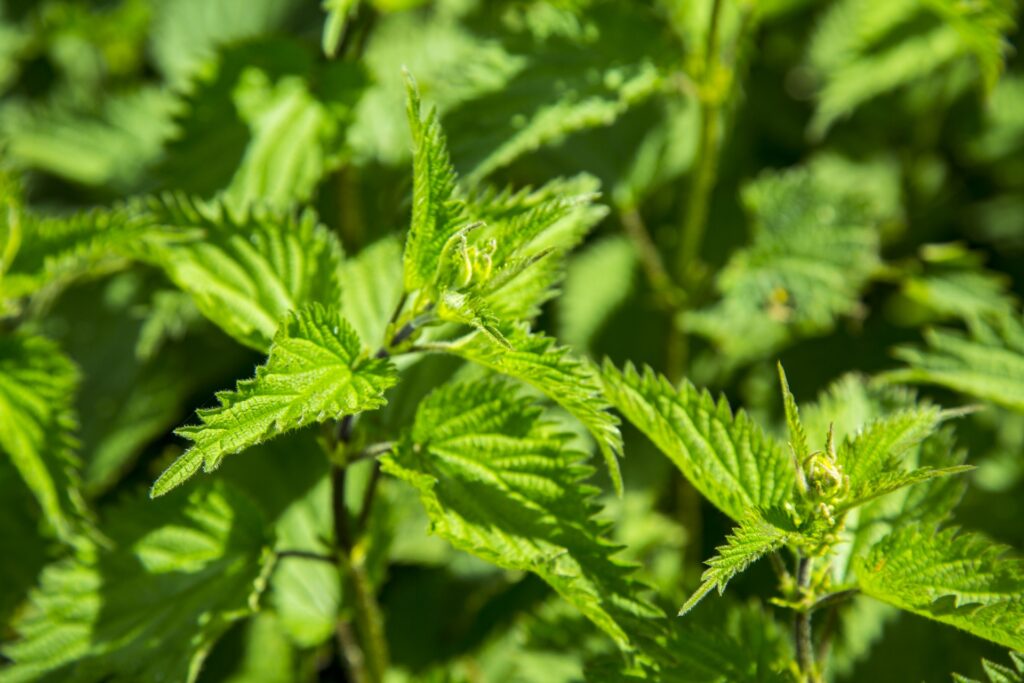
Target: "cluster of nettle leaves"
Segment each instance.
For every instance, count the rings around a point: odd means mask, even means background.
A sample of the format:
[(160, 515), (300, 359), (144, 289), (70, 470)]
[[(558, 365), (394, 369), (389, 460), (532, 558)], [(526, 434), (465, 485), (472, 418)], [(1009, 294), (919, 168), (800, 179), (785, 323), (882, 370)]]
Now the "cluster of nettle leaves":
[[(961, 530), (951, 519), (967, 488), (965, 444), (996, 452), (970, 454), (994, 503), (972, 515), (996, 535), (1019, 534), (1024, 440), (1024, 322), (1007, 280), (960, 243), (929, 244), (909, 230), (948, 207), (939, 198), (957, 174), (986, 187), (969, 207), (976, 240), (1010, 250), (1023, 244), (1024, 76), (1002, 74), (1016, 9), (1008, 0), (324, 2), (323, 12), (286, 1), (0, 2), (0, 681), (809, 681), (842, 679), (880, 648), (880, 671), (931, 675), (938, 631), (925, 631), (913, 651), (886, 652), (882, 634), (900, 641), (899, 609), (950, 627), (953, 649), (967, 643), (975, 669), (995, 681), (1021, 681), (1024, 649), (1024, 560), (989, 534)], [(915, 337), (917, 324), (948, 322), (902, 345), (897, 369), (870, 376), (846, 373), (800, 410), (780, 364), (807, 376), (856, 367), (855, 346), (888, 350)], [(796, 165), (743, 180), (728, 140), (771, 138), (837, 141)], [(973, 112), (960, 147), (966, 172), (945, 163), (933, 111)], [(766, 557), (761, 601), (706, 597)], [(872, 321), (864, 294), (872, 283), (896, 289), (886, 306), (909, 325), (914, 337)], [(933, 385), (984, 403), (944, 409), (904, 385)], [(910, 121), (920, 140), (887, 156), (894, 109)], [(703, 384), (736, 390), (751, 411), (735, 410)], [(738, 246), (735, 194), (749, 218), (752, 236)], [(644, 435), (624, 445), (619, 415)], [(691, 555), (718, 547), (700, 575)], [(789, 64), (783, 103), (773, 69)], [(670, 224), (671, 231), (651, 234), (644, 217)], [(704, 245), (725, 245), (717, 270)], [(242, 376), (233, 390), (206, 392)]]

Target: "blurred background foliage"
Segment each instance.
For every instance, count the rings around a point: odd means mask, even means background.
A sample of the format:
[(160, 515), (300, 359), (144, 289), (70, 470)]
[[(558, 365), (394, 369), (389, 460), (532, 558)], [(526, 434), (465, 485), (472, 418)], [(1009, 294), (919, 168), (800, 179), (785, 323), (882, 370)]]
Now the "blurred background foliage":
[[(178, 189), (243, 205), (252, 199), (313, 205), (351, 253), (374, 254), (353, 281), (373, 284), (348, 296), (370, 300), (397, 284), (397, 235), (408, 224), (410, 147), (401, 68), (412, 71), (426, 100), (439, 108), (459, 173), (472, 182), (537, 186), (553, 177), (586, 172), (600, 179), (608, 216), (569, 263), (562, 293), (544, 309), (539, 325), (591, 357), (636, 361), (719, 391), (760, 418), (777, 425), (782, 412), (772, 368), (781, 358), (798, 399), (809, 401), (847, 372), (922, 380), (928, 367), (947, 369), (958, 358), (941, 334), (1016, 353), (995, 371), (1017, 387), (995, 392), (957, 382), (920, 390), (947, 407), (986, 401), (986, 408), (957, 423), (957, 444), (977, 467), (955, 521), (1024, 549), (1024, 364), (1019, 299), (1024, 292), (1024, 60), (1011, 45), (1020, 10), (1012, 0), (435, 0), (132, 0), (0, 0), (0, 153), (5, 169), (22, 179), (27, 204), (54, 215), (158, 190)], [(85, 494), (102, 511), (145, 485), (182, 447), (170, 433), (217, 390), (249, 374), (258, 357), (218, 332), (156, 269), (89, 277), (73, 290), (46, 292), (31, 312), (82, 368), (78, 408)], [(579, 678), (583, 661), (607, 646), (592, 628), (555, 600), (538, 579), (498, 571), (427, 536), (419, 506), (385, 486), (377, 566), (394, 662), (409, 680), (569, 681)], [(669, 606), (680, 604), (729, 526), (642, 437), (626, 431), (625, 497), (606, 501), (616, 536)], [(340, 597), (332, 568), (295, 563), (272, 580), (294, 585), (274, 609), (232, 630), (211, 654), (202, 681), (331, 680), (340, 673), (325, 654)], [(941, 680), (953, 671), (981, 676), (981, 656), (1005, 662), (1005, 652), (951, 629), (866, 602), (855, 607), (840, 626), (829, 674), (837, 680)], [(287, 469), (275, 455), (303, 448), (301, 435), (225, 465), (224, 474), (254, 494), (285, 538), (314, 542), (328, 535), (323, 477), (312, 462)], [(58, 555), (12, 466), (1, 460), (0, 558), (0, 609), (0, 623), (12, 614), (48, 558)], [(699, 637), (701, 619), (729, 621), (739, 635), (774, 608), (745, 602), (772, 589), (769, 568), (756, 566), (729, 597), (678, 623), (683, 635)], [(422, 395), (453, 372), (452, 362), (424, 359), (380, 418), (380, 429), (406, 420)]]

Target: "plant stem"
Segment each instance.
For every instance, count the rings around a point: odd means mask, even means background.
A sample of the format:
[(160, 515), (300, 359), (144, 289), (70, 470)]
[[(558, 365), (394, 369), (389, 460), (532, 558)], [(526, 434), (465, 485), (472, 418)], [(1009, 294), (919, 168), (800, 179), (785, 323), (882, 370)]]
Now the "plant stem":
[[(336, 538), (336, 553), (343, 584), (343, 594), (350, 595), (356, 629), (354, 634), (343, 618), (338, 625), (338, 636), (339, 644), (353, 679), (361, 683), (381, 683), (388, 668), (388, 655), (382, 615), (373, 587), (365, 568), (365, 548), (362, 543), (353, 543), (345, 500), (346, 467), (332, 462), (332, 505)], [(350, 435), (351, 429), (340, 428), (338, 433)]]
[[(360, 533), (365, 532), (369, 518), (378, 484), (381, 476), (381, 470), (379, 461), (374, 461), (370, 479), (366, 486), (357, 522), (357, 526)], [(388, 449), (390, 451), (390, 443)]]
[(361, 677), (368, 683), (382, 683), (388, 668), (389, 657), (382, 613), (372, 583), (366, 570), (364, 549), (361, 544), (349, 550), (340, 549), (339, 557), (346, 588), (352, 597), (356, 625), (359, 636), (359, 646), (363, 655)]
[(859, 593), (859, 589), (849, 589), (828, 594), (818, 599), (809, 609), (811, 613), (821, 609), (833, 607), (852, 598)]
[(307, 559), (334, 564), (336, 559), (333, 556), (311, 551), (293, 549), (277, 550), (275, 553), (278, 559), (293, 558)]
[[(794, 635), (797, 661), (803, 680), (812, 683), (820, 682), (815, 663), (812, 638), (811, 613), (809, 609), (796, 611), (794, 619)], [(799, 556), (796, 573), (797, 589), (802, 596), (810, 586), (813, 559), (805, 556)]]
[(633, 243), (638, 255), (642, 269), (655, 296), (656, 304), (673, 313), (679, 304), (680, 294), (671, 278), (654, 241), (637, 208), (628, 208), (620, 211), (620, 220), (628, 237)]
[(703, 66), (699, 85), (701, 118), (696, 159), (697, 167), (693, 174), (684, 214), (683, 225), (676, 266), (678, 279), (689, 289), (693, 285), (699, 274), (697, 262), (706, 227), (711, 193), (716, 180), (720, 147), (720, 111), (724, 98), (720, 88), (713, 82), (718, 70), (717, 57), (719, 49), (719, 28), (722, 0), (713, 0), (710, 21), (705, 46)]
[[(374, 463), (374, 469), (364, 494), (357, 521), (358, 540), (353, 537), (346, 500), (347, 466), (358, 459), (376, 456), (393, 448), (391, 441), (374, 444), (356, 453), (347, 453), (353, 439), (357, 415), (346, 415), (336, 423), (330, 442), (333, 523), (335, 532), (335, 549), (342, 580), (343, 595), (351, 596), (351, 605), (354, 612), (355, 632), (344, 618), (339, 619), (336, 629), (339, 648), (352, 679), (358, 683), (382, 683), (387, 671), (389, 658), (382, 612), (376, 598), (374, 587), (365, 566), (366, 556), (365, 531), (380, 475), (379, 464)], [(407, 340), (428, 317), (426, 313), (402, 326), (375, 354), (375, 358), (389, 358), (394, 347)], [(392, 315), (389, 326), (398, 320), (406, 302), (403, 294)], [(341, 458), (336, 452), (342, 448)]]
[(345, 502), (346, 478), (346, 467), (333, 463), (331, 467), (332, 489), (332, 512), (336, 546), (341, 549), (349, 549), (353, 545), (347, 508)]

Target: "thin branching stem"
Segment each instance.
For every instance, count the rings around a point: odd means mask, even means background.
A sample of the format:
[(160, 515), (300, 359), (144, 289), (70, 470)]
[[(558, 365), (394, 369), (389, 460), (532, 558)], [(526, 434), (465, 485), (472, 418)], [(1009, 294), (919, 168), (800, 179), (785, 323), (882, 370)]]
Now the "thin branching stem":
[(640, 264), (650, 287), (654, 293), (656, 303), (671, 313), (675, 311), (680, 303), (680, 294), (665, 265), (658, 249), (639, 211), (635, 207), (620, 211), (620, 220), (628, 237), (632, 242), (639, 258)]
[(813, 612), (828, 608), (833, 607), (847, 601), (861, 592), (857, 589), (849, 589), (828, 594), (820, 598), (810, 606), (809, 611)]
[(334, 556), (313, 551), (294, 549), (278, 550), (274, 553), (278, 559), (295, 558), (304, 559), (335, 564), (336, 560)]

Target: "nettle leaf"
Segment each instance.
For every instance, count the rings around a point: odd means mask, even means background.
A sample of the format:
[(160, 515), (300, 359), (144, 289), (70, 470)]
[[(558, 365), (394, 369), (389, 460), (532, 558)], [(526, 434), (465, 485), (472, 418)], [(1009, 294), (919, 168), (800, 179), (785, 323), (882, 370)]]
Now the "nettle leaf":
[(624, 666), (621, 656), (607, 656), (587, 662), (585, 680), (589, 683), (623, 683), (631, 681), (655, 681), (662, 683), (782, 683), (793, 681), (789, 668), (793, 656), (788, 634), (763, 606), (757, 602), (739, 603), (725, 597), (722, 608), (688, 613), (686, 619), (671, 624), (663, 649), (653, 666)]
[(565, 257), (607, 213), (607, 208), (596, 203), (600, 182), (592, 176), (580, 175), (573, 178), (553, 180), (537, 189), (494, 191), (488, 187), (467, 197), (467, 212), (471, 218), (484, 224), (467, 236), (469, 244), (480, 254), (487, 254), (483, 273), (473, 272), (468, 287), (480, 300), (488, 313), (503, 320), (523, 320), (535, 318), (540, 313), (540, 306), (556, 294), (555, 286), (562, 280)]
[(781, 683), (792, 680), (788, 667), (793, 658), (788, 634), (767, 608), (758, 602), (730, 603), (726, 597), (727, 608), (718, 610), (705, 610), (689, 614), (687, 619), (674, 626), (668, 648), (678, 660), (677, 666), (670, 668), (662, 667), (661, 676), (656, 679), (668, 683), (682, 683), (690, 681), (753, 683)]
[(95, 107), (83, 107), (78, 103), (57, 101), (43, 105), (18, 103), (5, 107), (0, 122), (0, 136), (3, 140), (7, 159), (21, 167), (41, 170), (73, 182), (98, 188), (114, 188), (121, 191), (137, 188), (143, 172), (159, 158), (164, 144), (173, 132), (172, 116), (178, 103), (176, 95), (167, 90), (151, 86), (144, 86), (121, 92), (105, 93)]
[(622, 441), (617, 418), (609, 412), (607, 402), (602, 394), (596, 371), (589, 363), (574, 356), (566, 348), (558, 346), (552, 338), (528, 332), (523, 326), (505, 331), (506, 346), (481, 333), (475, 333), (453, 343), (424, 345), (426, 349), (450, 353), (531, 385), (554, 401), (582, 423), (594, 438), (603, 456), (616, 490), (621, 493), (622, 481), (617, 459), (622, 451)]
[(798, 406), (789, 386), (787, 377), (780, 361), (777, 366), (781, 390), (783, 395), (784, 411), (790, 440), (789, 445), (797, 462), (802, 463), (811, 452), (805, 427), (801, 419)]
[(152, 496), (160, 496), (183, 483), (203, 466), (208, 473), (217, 468), (224, 457), (298, 428), (381, 407), (387, 403), (382, 393), (397, 381), (397, 372), (388, 359), (369, 358), (352, 326), (335, 311), (314, 304), (289, 315), (275, 337), (266, 363), (258, 368), (254, 378), (239, 382), (235, 391), (218, 393), (219, 406), (197, 412), (202, 424), (181, 428), (175, 432), (194, 442), (192, 447), (176, 460), (153, 485)]
[(687, 313), (683, 319), (684, 328), (710, 339), (732, 364), (763, 357), (784, 346), (790, 339), (823, 334), (832, 330), (838, 317), (857, 313), (860, 293), (880, 264), (877, 218), (870, 202), (855, 188), (835, 189), (823, 171), (811, 166), (767, 174), (744, 187), (743, 200), (752, 221), (752, 243), (736, 252), (716, 277), (716, 287), (723, 297), (710, 307)]
[(252, 503), (222, 482), (213, 482), (185, 496), (156, 502), (136, 497), (111, 509), (105, 531), (114, 547), (108, 550), (88, 543), (73, 556), (45, 568), (27, 609), (13, 624), (19, 639), (3, 647), (3, 655), (13, 663), (0, 670), (0, 682), (15, 683), (22, 681), (195, 681), (207, 652), (232, 623), (253, 613), (271, 567), (262, 517)]
[(329, 306), (337, 305), (341, 295), (338, 274), (342, 258), (340, 245), (335, 236), (317, 222), (315, 214), (309, 210), (299, 214), (257, 205), (236, 213), (221, 203), (208, 203), (174, 194), (148, 203), (149, 219), (162, 227), (168, 239), (151, 240), (145, 258), (166, 271), (172, 281), (191, 296), (204, 315), (241, 343), (261, 351), (268, 350), (280, 322), (286, 313), (308, 303), (316, 302)]
[(961, 629), (1009, 648), (1024, 649), (1024, 561), (1011, 555), (1011, 548), (993, 543), (980, 535), (949, 529), (938, 532), (930, 525), (914, 525), (898, 530), (881, 541), (857, 566), (858, 584), (864, 593), (900, 608)]
[(679, 611), (680, 617), (688, 612), (713, 589), (717, 588), (720, 595), (724, 593), (725, 588), (730, 580), (747, 569), (751, 564), (765, 555), (777, 550), (788, 542), (790, 534), (767, 521), (760, 514), (753, 512), (740, 520), (740, 524), (726, 540), (726, 544), (717, 548), (719, 554), (704, 563), (709, 566), (701, 575), (702, 584), (690, 597)]
[(259, 68), (249, 67), (242, 72), (233, 91), (233, 100), (241, 118), (248, 126), (251, 136), (242, 159), (225, 193), (226, 199), (235, 206), (243, 206), (255, 200), (283, 206), (295, 201), (308, 201), (322, 178), (340, 163), (345, 124), (360, 93), (364, 80), (360, 69), (352, 64), (338, 62), (315, 75), (320, 91), (314, 92), (304, 78), (298, 75), (285, 75), (276, 80)]
[(409, 82), (409, 114), (415, 145), (412, 219), (404, 253), (404, 278), (406, 291), (420, 290), (420, 298), (434, 302), (439, 320), (470, 325), (502, 344), (506, 344), (499, 322), (528, 319), (537, 316), (541, 304), (554, 295), (553, 286), (561, 279), (564, 257), (607, 212), (594, 204), (598, 182), (585, 174), (573, 179), (552, 181), (537, 190), (496, 192), (488, 187), (468, 194), (461, 192), (448, 153), (446, 143), (433, 108), (423, 119), (415, 83)]
[(22, 334), (0, 337), (0, 448), (9, 458), (35, 497), (48, 521), (63, 540), (69, 540), (75, 532), (75, 520), (83, 510), (80, 494), (79, 460), (74, 452), (77, 445), (74, 435), (77, 425), (73, 410), (73, 402), (79, 379), (76, 368), (54, 343), (43, 337)]
[(824, 134), (836, 120), (849, 114), (870, 100), (935, 75), (939, 77), (952, 65), (965, 60), (976, 64), (986, 86), (991, 89), (1001, 73), (1009, 44), (1004, 36), (1014, 28), (1012, 3), (1001, 0), (985, 0), (966, 4), (952, 0), (843, 0), (831, 6), (813, 35), (809, 51), (809, 66), (821, 82), (817, 108), (810, 128), (818, 135)]
[(998, 316), (987, 321), (977, 321), (971, 325), (969, 337), (955, 330), (932, 329), (925, 332), (926, 348), (907, 346), (896, 348), (896, 356), (907, 363), (909, 367), (884, 373), (883, 378), (892, 382), (919, 383), (937, 385), (997, 404), (1018, 412), (1024, 412), (1024, 327), (1018, 314)]
[(509, 382), (492, 380), (446, 385), (421, 402), (411, 431), (392, 454), (383, 459), (383, 469), (415, 486), (430, 518), (431, 530), (457, 547), (504, 568), (534, 572), (621, 646), (630, 648), (640, 621), (661, 613), (638, 597), (642, 587), (631, 578), (632, 568), (612, 558), (618, 548), (603, 538), (607, 527), (592, 518), (597, 509), (590, 500), (596, 490), (582, 483), (592, 470), (582, 465), (583, 454), (567, 449), (571, 436), (560, 431), (556, 424), (542, 420), (542, 411), (531, 397), (520, 394)]
[(0, 584), (5, 588), (0, 594), (0, 621), (8, 625), (12, 614), (16, 611), (31, 587), (35, 584), (38, 573), (47, 561), (47, 552), (50, 541), (41, 534), (32, 494), (13, 465), (4, 457), (0, 457), (0, 500), (5, 501), (0, 511), (0, 556), (9, 559), (0, 564)]
[(468, 222), (464, 201), (456, 196), (456, 178), (436, 109), (432, 108), (424, 116), (421, 112), (421, 104), (416, 84), (409, 78), (407, 85), (407, 108), (414, 146), (413, 169), (413, 206), (410, 226), (405, 245), (403, 265), (405, 289), (409, 291), (430, 287), (435, 281), (440, 261), (446, 245), (459, 229), (465, 228)]
[(858, 507), (870, 501), (908, 487), (923, 483), (933, 479), (966, 473), (974, 469), (972, 465), (958, 465), (939, 468), (928, 466), (906, 471), (888, 471), (860, 484), (852, 490), (850, 497), (837, 506), (837, 510), (843, 511)]
[[(474, 183), (529, 153), (559, 144), (567, 136), (586, 129), (607, 127), (633, 107), (657, 94), (665, 84), (658, 65), (673, 48), (668, 33), (654, 11), (629, 3), (587, 3), (586, 10), (552, 5), (511, 7), (498, 22), (489, 6), (482, 13), (480, 35), (497, 41), (503, 49), (509, 66), (488, 92), (466, 102), (446, 116), (446, 128), (459, 133), (453, 140), (453, 155)], [(646, 41), (636, 41), (637, 35), (646, 35)]]
[(155, 6), (151, 34), (151, 52), (157, 67), (169, 82), (178, 85), (185, 83), (200, 67), (211, 59), (219, 48), (280, 30), (300, 3), (294, 0), (179, 0)]
[(844, 442), (837, 453), (839, 465), (850, 479), (852, 497), (857, 498), (865, 494), (879, 478), (896, 473), (900, 467), (901, 456), (933, 433), (940, 421), (940, 411), (934, 406), (928, 405), (904, 410), (886, 416), (870, 423), (856, 436)]
[(741, 410), (733, 413), (724, 397), (717, 401), (706, 391), (699, 390), (685, 379), (677, 390), (667, 379), (646, 367), (641, 374), (631, 363), (620, 371), (606, 360), (602, 377), (608, 400), (673, 462), (696, 488), (717, 507), (737, 521), (745, 519), (750, 509), (777, 507), (791, 498), (796, 478), (792, 457), (781, 444), (767, 434)]
[(850, 491), (859, 488), (866, 497), (860, 500), (850, 495), (844, 524), (847, 533), (836, 549), (836, 559), (832, 562), (838, 583), (851, 581), (854, 560), (898, 527), (919, 522), (936, 523), (948, 516), (960, 499), (966, 487), (965, 479), (943, 475), (961, 472), (966, 453), (955, 448), (952, 425), (938, 426), (939, 415), (927, 404), (921, 404), (910, 389), (870, 384), (865, 377), (849, 374), (832, 384), (815, 403), (804, 406), (805, 421), (815, 433), (823, 433), (831, 423), (840, 444), (839, 455), (855, 460), (855, 450), (876, 450), (886, 431), (890, 432), (889, 444), (900, 444), (889, 459), (882, 450), (874, 461), (876, 467), (890, 459), (892, 470), (863, 477)]
[(19, 212), (20, 243), (4, 275), (2, 296), (8, 299), (34, 294), (44, 289), (57, 290), (79, 278), (100, 276), (124, 268), (137, 256), (141, 244), (159, 232), (136, 202), (116, 204), (108, 209), (92, 209), (64, 216), (45, 216), (27, 212)]
[(902, 285), (902, 292), (906, 297), (923, 306), (939, 318), (956, 318), (974, 323), (979, 320), (1012, 314), (1018, 305), (1015, 299), (1009, 292), (1010, 279), (1002, 274), (984, 268), (982, 255), (969, 251), (959, 244), (926, 244), (919, 250), (925, 272), (908, 274)]
[[(442, 112), (498, 87), (519, 68), (519, 63), (493, 40), (473, 34), (460, 15), (449, 6), (428, 3), (418, 7), (416, 11), (386, 11), (379, 14), (369, 35), (360, 61), (370, 74), (371, 85), (359, 103), (349, 139), (355, 156), (362, 162), (371, 160), (390, 165), (403, 164), (409, 157), (410, 148), (403, 136), (394, 134), (405, 126), (403, 104), (406, 100), (406, 83), (401, 71), (408, 66), (414, 70), (417, 83)], [(402, 0), (403, 6), (410, 6), (409, 2)]]
[[(1024, 654), (1012, 651), (1009, 653), (1013, 668), (986, 659), (982, 659), (982, 667), (985, 673), (988, 683), (1022, 683), (1024, 679)], [(974, 679), (970, 679), (954, 672), (953, 677), (955, 683), (982, 683)]]

